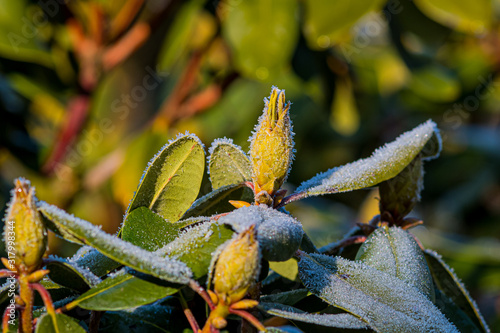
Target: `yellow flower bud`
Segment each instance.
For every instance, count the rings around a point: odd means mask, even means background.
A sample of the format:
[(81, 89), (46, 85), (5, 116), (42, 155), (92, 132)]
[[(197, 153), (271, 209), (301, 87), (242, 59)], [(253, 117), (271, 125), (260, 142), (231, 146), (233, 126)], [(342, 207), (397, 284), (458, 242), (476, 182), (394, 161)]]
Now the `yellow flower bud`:
[(14, 266), (20, 272), (30, 273), (37, 269), (40, 265), (47, 246), (47, 232), (42, 220), (41, 216), (36, 207), (35, 200), (35, 188), (31, 187), (29, 181), (20, 178), (15, 181), (15, 187), (12, 193), (12, 197), (6, 214), (4, 230), (4, 237), (9, 261), (14, 259)]
[(222, 251), (219, 256), (215, 266), (214, 283), (214, 290), (219, 300), (219, 303), (230, 305), (242, 299), (245, 295), (248, 289), (255, 281), (260, 269), (260, 256), (259, 245), (257, 241), (255, 227), (251, 226), (250, 228), (241, 233), (228, 244)]
[[(273, 87), (269, 99), (265, 99), (265, 105), (264, 110), (255, 129), (254, 135), (251, 139), (250, 154), (252, 169), (252, 179), (254, 184), (256, 196), (264, 190), (271, 198), (280, 189), (287, 177), (293, 158), (293, 149), (294, 145), (292, 127), (289, 115), (290, 102), (286, 103), (284, 90)], [(263, 198), (263, 203), (269, 204), (269, 199)]]

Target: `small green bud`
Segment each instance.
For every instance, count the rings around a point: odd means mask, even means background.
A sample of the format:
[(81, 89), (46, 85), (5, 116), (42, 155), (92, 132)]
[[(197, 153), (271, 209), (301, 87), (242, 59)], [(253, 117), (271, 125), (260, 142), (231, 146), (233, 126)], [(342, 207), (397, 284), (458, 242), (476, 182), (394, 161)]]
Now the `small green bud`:
[(252, 168), (252, 179), (254, 184), (256, 196), (262, 191), (266, 191), (269, 196), (262, 196), (263, 203), (270, 204), (268, 202), (281, 187), (286, 179), (293, 159), (293, 149), (294, 145), (292, 127), (289, 115), (290, 102), (286, 103), (284, 90), (273, 87), (269, 99), (265, 99), (265, 107), (263, 112), (255, 129), (254, 135), (251, 139), (250, 153), (250, 157)]
[(246, 294), (248, 289), (255, 281), (258, 275), (260, 268), (260, 253), (258, 241), (257, 242), (255, 228), (253, 225), (248, 229), (241, 233), (227, 244), (220, 254), (215, 266), (214, 283), (214, 290), (220, 303), (230, 305), (242, 299)]
[(12, 197), (5, 218), (4, 235), (6, 247), (9, 254), (9, 260), (14, 260), (14, 265), (19, 272), (30, 273), (38, 269), (42, 262), (42, 258), (46, 250), (47, 244), (47, 232), (42, 220), (41, 216), (37, 209), (35, 201), (35, 188), (30, 186), (30, 182), (22, 178), (15, 180), (15, 187), (12, 192)]

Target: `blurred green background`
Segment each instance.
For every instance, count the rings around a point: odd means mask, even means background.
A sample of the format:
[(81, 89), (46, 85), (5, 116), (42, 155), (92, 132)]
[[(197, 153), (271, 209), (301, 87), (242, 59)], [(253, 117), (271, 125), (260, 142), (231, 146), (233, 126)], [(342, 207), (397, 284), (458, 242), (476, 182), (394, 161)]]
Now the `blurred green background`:
[[(368, 156), (375, 148), (432, 117), (441, 129), (445, 144), (441, 157), (426, 164), (425, 188), (421, 202), (411, 215), (423, 218), (426, 225), (413, 229), (424, 245), (439, 252), (465, 282), (494, 332), (500, 329), (500, 0), (339, 1), (329, 0), (226, 0), (216, 1), (140, 0), (86, 1), (74, 0), (0, 1), (0, 206), (5, 209), (14, 177), (25, 176), (36, 186), (38, 197), (115, 233), (147, 162), (167, 140), (186, 130), (196, 133), (208, 147), (215, 138), (227, 136), (248, 151), (247, 140), (273, 84), (284, 90), (291, 101), (297, 154), (287, 185), (290, 190), (321, 171)], [(296, 215), (319, 247), (339, 238), (357, 222), (366, 222), (378, 212), (375, 189), (306, 200), (288, 207)], [(51, 236), (49, 253), (67, 256), (75, 252), (75, 247)], [(206, 179), (201, 187), (201, 195), (211, 190)]]

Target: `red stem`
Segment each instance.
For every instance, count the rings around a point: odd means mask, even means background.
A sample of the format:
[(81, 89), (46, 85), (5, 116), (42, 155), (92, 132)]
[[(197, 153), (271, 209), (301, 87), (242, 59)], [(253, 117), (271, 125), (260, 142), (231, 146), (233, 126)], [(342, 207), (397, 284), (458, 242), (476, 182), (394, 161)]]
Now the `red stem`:
[(231, 313), (239, 316), (246, 320), (250, 323), (256, 328), (261, 331), (266, 331), (266, 329), (260, 321), (248, 312), (240, 310), (237, 310), (229, 308), (229, 312)]
[(212, 301), (210, 297), (206, 291), (194, 280), (191, 280), (189, 283), (190, 288), (192, 289), (202, 297), (209, 306), (210, 310), (214, 310), (215, 308), (215, 306)]

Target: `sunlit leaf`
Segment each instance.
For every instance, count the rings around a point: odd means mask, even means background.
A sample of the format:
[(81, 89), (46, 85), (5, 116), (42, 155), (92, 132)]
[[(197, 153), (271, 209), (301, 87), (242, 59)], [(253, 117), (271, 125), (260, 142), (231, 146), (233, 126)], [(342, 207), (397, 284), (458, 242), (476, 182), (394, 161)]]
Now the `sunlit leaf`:
[(336, 84), (335, 93), (331, 108), (330, 124), (340, 134), (346, 136), (354, 134), (358, 129), (360, 120), (354, 96), (350, 79), (337, 79)]
[(401, 135), (394, 141), (376, 150), (371, 157), (359, 160), (343, 166), (334, 168), (322, 173), (303, 183), (297, 188), (296, 192), (284, 200), (284, 204), (307, 197), (321, 195), (329, 193), (336, 193), (350, 191), (370, 187), (376, 185), (397, 175), (421, 152), (424, 159), (430, 159), (438, 156), (441, 148), (441, 141), (439, 133), (435, 123), (429, 120), (412, 130)]
[(381, 0), (362, 0), (353, 2), (344, 0), (342, 1), (316, 0), (307, 0), (305, 3), (305, 11), (304, 34), (310, 47), (314, 49), (323, 49), (331, 46), (335, 43), (343, 38), (349, 28), (359, 19), (364, 15), (373, 10), (381, 8), (385, 2)]
[(279, 0), (271, 1), (257, 0), (255, 1), (243, 1), (233, 6), (224, 2), (219, 3), (222, 19), (222, 31), (228, 42), (234, 54), (235, 67), (245, 75), (262, 81), (276, 76), (291, 60), (293, 51), (298, 39), (298, 22), (296, 18), (297, 7), (297, 1)]
[(435, 306), (432, 302), (417, 289), (403, 281), (391, 275), (371, 267), (363, 263), (350, 261), (339, 257), (334, 258), (327, 256), (315, 254), (301, 254), (299, 264), (299, 275), (304, 284), (311, 292), (330, 304), (351, 313), (365, 322), (372, 328), (380, 332), (419, 332), (426, 331), (449, 332), (459, 332)]
[(489, 0), (480, 0), (475, 2), (471, 2), (466, 0), (415, 0), (416, 6), (427, 15), (441, 24), (460, 31), (471, 34), (477, 34), (484, 33), (491, 25), (493, 21), (493, 1)]
[(239, 146), (233, 145), (232, 139), (216, 139), (209, 150), (210, 155), (209, 160), (209, 170), (211, 183), (214, 190), (227, 185), (238, 184), (251, 180), (251, 168), (249, 159)]
[(191, 134), (186, 134), (166, 144), (151, 161), (145, 171), (138, 188), (127, 210), (127, 214), (139, 207), (147, 207), (167, 220), (171, 222), (176, 222), (195, 200), (198, 194), (204, 170), (205, 156), (202, 144), (197, 137)]
[(77, 239), (80, 243), (92, 246), (108, 257), (122, 264), (130, 267), (138, 271), (172, 282), (187, 284), (192, 274), (190, 269), (186, 265), (179, 261), (172, 259), (163, 258), (153, 253), (149, 252), (121, 239), (106, 233), (96, 226), (86, 221), (77, 218), (56, 207), (43, 202), (39, 202), (39, 208), (43, 215), (48, 219), (56, 226), (58, 230), (64, 230), (64, 234), (71, 235), (71, 239)]
[(454, 101), (459, 96), (461, 89), (459, 81), (452, 72), (442, 67), (436, 66), (429, 66), (414, 71), (410, 80), (409, 87), (418, 97), (426, 99), (430, 101), (441, 103)]
[(489, 329), (476, 304), (465, 287), (461, 282), (454, 272), (453, 269), (448, 266), (436, 252), (426, 249), (424, 252), (432, 275), (437, 289), (438, 289), (466, 314), (472, 320), (476, 326), (481, 328), (483, 332), (489, 332)]
[(380, 227), (371, 234), (361, 246), (355, 260), (360, 260), (367, 265), (389, 274), (400, 279), (413, 286), (425, 295), (432, 301), (434, 300), (434, 288), (431, 275), (422, 251), (413, 237), (406, 231), (398, 227)]

